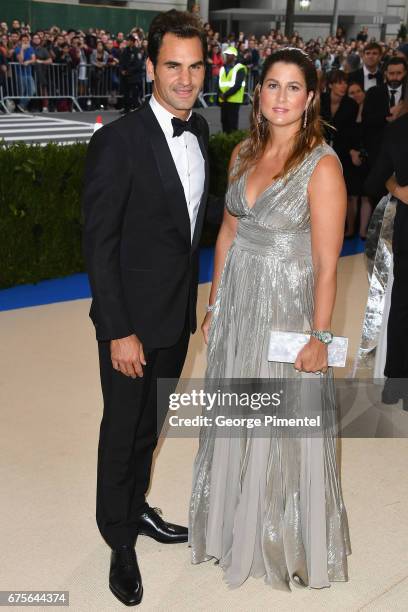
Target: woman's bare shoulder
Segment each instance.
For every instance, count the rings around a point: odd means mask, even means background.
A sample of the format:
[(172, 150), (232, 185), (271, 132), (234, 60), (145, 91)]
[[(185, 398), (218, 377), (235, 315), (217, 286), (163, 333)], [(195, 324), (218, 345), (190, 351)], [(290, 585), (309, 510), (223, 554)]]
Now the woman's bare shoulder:
[(308, 185), (308, 191), (309, 195), (313, 194), (318, 196), (324, 191), (344, 196), (345, 187), (341, 163), (335, 152), (328, 146), (317, 158), (311, 173), (310, 179)]
[(229, 168), (232, 169), (240, 153), (241, 152), (245, 150), (249, 143), (249, 139), (247, 138), (237, 144), (232, 151), (231, 155), (230, 160)]

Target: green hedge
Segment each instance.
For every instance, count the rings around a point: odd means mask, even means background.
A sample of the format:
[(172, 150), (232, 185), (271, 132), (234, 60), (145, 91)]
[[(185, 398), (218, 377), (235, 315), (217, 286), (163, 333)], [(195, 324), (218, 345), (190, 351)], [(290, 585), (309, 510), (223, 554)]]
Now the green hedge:
[[(81, 224), (80, 195), (86, 149), (86, 145), (78, 143), (70, 146), (47, 145), (43, 147), (22, 144), (0, 147), (0, 287), (4, 288), (24, 283), (31, 283), (46, 279), (64, 276), (84, 270), (81, 246)], [(218, 195), (225, 193), (228, 161), (233, 148), (244, 136), (244, 132), (237, 132), (230, 135), (218, 134), (210, 138), (211, 183), (210, 192)], [(202, 245), (214, 244), (217, 228), (205, 227)]]
[(229, 134), (219, 133), (211, 137), (209, 147), (210, 171), (210, 193), (221, 196), (226, 193), (227, 181), (227, 168), (232, 151), (235, 146), (247, 136), (247, 131), (240, 130)]

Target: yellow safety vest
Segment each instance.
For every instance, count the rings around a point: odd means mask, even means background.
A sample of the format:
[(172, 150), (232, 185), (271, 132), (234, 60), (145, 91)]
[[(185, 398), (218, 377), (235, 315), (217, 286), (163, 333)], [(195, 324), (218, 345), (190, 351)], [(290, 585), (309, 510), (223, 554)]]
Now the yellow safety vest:
[[(235, 85), (237, 72), (242, 68), (246, 71), (246, 67), (240, 63), (236, 63), (227, 74), (224, 66), (221, 67), (219, 75), (219, 88), (222, 93), (225, 93)], [(237, 103), (242, 103), (244, 98), (245, 86), (245, 78), (242, 83), (241, 88), (228, 98), (228, 102)], [(219, 96), (219, 102), (222, 103), (223, 101)]]

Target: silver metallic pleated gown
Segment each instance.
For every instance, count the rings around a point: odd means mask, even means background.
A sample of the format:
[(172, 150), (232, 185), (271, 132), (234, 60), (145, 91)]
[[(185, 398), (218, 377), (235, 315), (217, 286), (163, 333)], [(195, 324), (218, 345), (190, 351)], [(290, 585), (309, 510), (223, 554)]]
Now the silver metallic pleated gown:
[[(351, 553), (346, 511), (343, 502), (336, 456), (335, 395), (331, 368), (320, 380), (322, 390), (319, 397), (326, 420), (326, 433), (321, 437), (291, 438), (271, 432), (271, 436), (255, 437), (248, 429), (240, 436), (218, 437), (212, 427), (201, 428), (199, 449), (194, 464), (189, 520), (189, 541), (192, 551), (192, 563), (198, 563), (211, 559), (218, 560), (227, 583), (232, 587), (240, 586), (249, 576), (262, 577), (274, 588), (290, 590), (290, 586), (320, 588), (330, 586), (330, 581), (347, 581), (347, 555)], [(311, 254), (310, 220), (307, 189), (311, 175), (322, 155), (336, 155), (327, 144), (315, 148), (286, 179), (277, 179), (258, 198), (251, 209), (245, 198), (247, 172), (231, 184), (226, 195), (226, 204), (230, 213), (239, 219), (237, 234), (227, 255), (217, 295), (209, 334), (206, 379), (241, 378), (285, 379), (317, 375), (296, 374), (292, 365), (267, 361), (269, 330), (304, 331), (311, 328), (313, 317), (314, 281)], [(299, 398), (300, 408), (307, 413), (307, 404), (316, 400), (312, 396)]]

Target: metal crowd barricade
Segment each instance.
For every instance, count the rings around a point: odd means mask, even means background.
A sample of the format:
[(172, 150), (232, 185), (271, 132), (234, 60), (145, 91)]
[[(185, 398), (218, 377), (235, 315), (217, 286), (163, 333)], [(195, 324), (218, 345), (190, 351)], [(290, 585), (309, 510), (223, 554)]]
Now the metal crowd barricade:
[(42, 64), (32, 64), (27, 66), (18, 62), (10, 62), (7, 67), (7, 73), (1, 96), (0, 102), (6, 112), (10, 112), (6, 102), (8, 100), (12, 100), (26, 106), (31, 99), (50, 99), (71, 100), (74, 106), (79, 110), (81, 109), (74, 95), (75, 90), (76, 70), (66, 63)]
[[(218, 104), (218, 92), (207, 92), (199, 95), (199, 100), (205, 108), (209, 106), (208, 102), (214, 106)], [(244, 100), (243, 104), (247, 105), (248, 104), (252, 104), (253, 100), (253, 96), (251, 92), (245, 91), (244, 96)]]
[(87, 107), (86, 101), (91, 101), (104, 99), (114, 106), (118, 99), (122, 97), (120, 90), (120, 73), (117, 65), (106, 65), (102, 68), (89, 64), (81, 64), (75, 67), (68, 63), (34, 64), (26, 66), (17, 62), (9, 62), (7, 69), (7, 74), (4, 85), (0, 93), (0, 103), (6, 113), (11, 113), (6, 100), (11, 100), (25, 107), (31, 99), (44, 100), (70, 100), (75, 108), (79, 111), (84, 110), (78, 102), (85, 100), (83, 107)]
[[(12, 100), (26, 108), (30, 99), (45, 100), (70, 100), (77, 111), (92, 109), (95, 101), (102, 105), (115, 107), (119, 99), (123, 97), (122, 91), (120, 70), (118, 64), (106, 64), (102, 67), (91, 64), (80, 64), (74, 67), (70, 63), (34, 64), (26, 66), (17, 62), (10, 62), (7, 67), (7, 75), (2, 88), (0, 88), (0, 104), (6, 113), (10, 113), (7, 101)], [(204, 107), (216, 103), (217, 92), (206, 92), (199, 95), (198, 102)], [(149, 98), (151, 94), (151, 83), (143, 82), (143, 99)], [(252, 104), (252, 90), (247, 87), (244, 99), (244, 104)]]
[(96, 100), (103, 101), (110, 105), (115, 106), (118, 99), (124, 97), (121, 92), (120, 73), (118, 64), (105, 64), (102, 68), (92, 64), (81, 64), (76, 68), (74, 94), (77, 100), (85, 100), (85, 104), (81, 105), (86, 107), (88, 101)]

